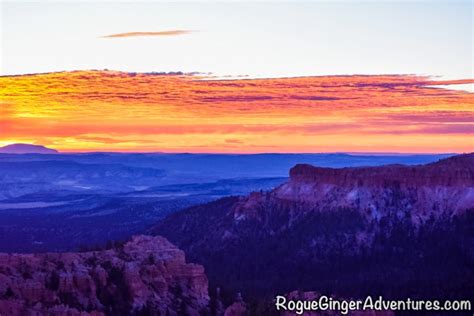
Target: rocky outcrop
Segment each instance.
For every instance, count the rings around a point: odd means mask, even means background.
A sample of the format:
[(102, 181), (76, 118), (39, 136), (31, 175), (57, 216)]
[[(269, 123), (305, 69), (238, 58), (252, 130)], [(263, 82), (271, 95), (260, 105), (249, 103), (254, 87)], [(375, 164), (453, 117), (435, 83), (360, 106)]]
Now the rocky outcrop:
[(403, 213), (408, 212), (413, 223), (419, 224), (428, 220), (432, 217), (456, 215), (474, 207), (474, 153), (451, 157), (432, 164), (414, 166), (392, 165), (377, 167), (343, 168), (339, 169), (329, 168), (321, 168), (308, 165), (298, 165), (290, 170), (290, 180), (270, 193), (255, 193), (242, 200), (233, 210), (235, 218), (240, 219), (259, 215), (254, 206), (269, 200), (287, 202), (297, 202), (301, 204), (306, 204), (306, 210), (323, 211), (345, 208), (357, 210), (369, 220), (378, 220), (391, 213)]
[(418, 186), (474, 187), (474, 153), (455, 156), (432, 163), (424, 165), (409, 166), (401, 165), (391, 165), (371, 167), (335, 168), (322, 168), (304, 164), (297, 165), (290, 170), (290, 183), (322, 183), (343, 186), (365, 186), (369, 187), (394, 185), (411, 187)]
[(207, 277), (202, 266), (185, 262), (185, 254), (162, 237), (136, 236), (122, 246), (108, 250), (78, 253), (12, 254), (0, 254), (0, 315), (131, 315), (142, 313), (153, 315), (176, 315), (180, 314), (197, 315), (207, 307), (209, 301)]

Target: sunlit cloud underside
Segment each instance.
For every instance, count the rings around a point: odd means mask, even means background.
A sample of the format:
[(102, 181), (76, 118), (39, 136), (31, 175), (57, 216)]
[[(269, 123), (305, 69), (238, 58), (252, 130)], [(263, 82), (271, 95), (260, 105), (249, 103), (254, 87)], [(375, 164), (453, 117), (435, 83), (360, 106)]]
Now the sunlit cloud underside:
[(168, 31), (146, 32), (135, 32), (119, 33), (102, 36), (100, 37), (105, 38), (118, 38), (137, 37), (150, 37), (159, 36), (157, 37), (166, 36), (175, 36), (188, 34), (194, 32), (190, 30), (170, 30)]
[(106, 71), (78, 71), (35, 75), (0, 77), (0, 145), (18, 142), (30, 142), (53, 147), (62, 151), (205, 152), (253, 153), (258, 152), (464, 152), (474, 150), (474, 94), (462, 91), (436, 88), (432, 85), (471, 84), (474, 80), (434, 81), (424, 77), (398, 75), (378, 76), (339, 76), (238, 80), (205, 80), (195, 76), (155, 74), (135, 74)]

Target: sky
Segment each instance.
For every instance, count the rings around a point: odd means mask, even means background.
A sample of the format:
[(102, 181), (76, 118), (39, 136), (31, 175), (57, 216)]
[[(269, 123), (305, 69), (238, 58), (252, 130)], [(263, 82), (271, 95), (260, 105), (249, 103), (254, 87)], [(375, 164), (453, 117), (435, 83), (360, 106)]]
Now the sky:
[[(0, 135), (0, 146), (18, 142), (40, 144), (67, 152), (101, 151), (258, 153), (265, 152), (390, 152), (411, 153), (474, 152), (474, 94), (464, 90), (473, 90), (472, 1), (390, 2), (224, 2), (164, 3), (160, 2), (122, 3), (109, 1), (69, 2), (38, 1), (34, 2), (4, 2), (1, 6)], [(182, 72), (171, 76), (165, 72)]]
[(436, 84), (474, 83), (474, 80), (434, 82), (424, 77), (396, 75), (388, 76), (331, 76), (236, 80), (211, 80), (190, 75), (137, 74), (109, 71), (78, 71), (22, 76), (0, 77), (0, 145), (21, 142), (41, 144), (64, 151), (216, 152), (227, 153), (298, 152), (472, 152), (474, 139), (474, 93), (431, 87)]
[[(202, 72), (222, 76), (276, 77), (310, 75), (361, 74), (409, 74), (441, 76), (445, 79), (471, 78), (473, 73), (473, 1), (436, 1), (361, 1), (221, 2), (168, 3), (157, 1), (128, 3), (108, 1), (68, 2), (38, 1), (34, 2), (14, 1), (2, 1), (2, 39), (1, 74), (19, 74), (70, 70), (107, 69), (141, 72), (162, 71)], [(154, 35), (111, 37), (107, 35), (136, 32), (160, 33), (183, 30), (173, 35)]]

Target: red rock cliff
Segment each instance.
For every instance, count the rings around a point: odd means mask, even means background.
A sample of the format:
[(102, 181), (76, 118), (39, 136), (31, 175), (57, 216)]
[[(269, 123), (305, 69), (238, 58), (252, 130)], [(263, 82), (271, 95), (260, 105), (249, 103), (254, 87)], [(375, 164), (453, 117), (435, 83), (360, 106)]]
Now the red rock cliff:
[(185, 253), (161, 237), (136, 236), (121, 247), (108, 250), (78, 253), (12, 254), (0, 254), (0, 315), (80, 315), (133, 314), (139, 312), (153, 311), (162, 315), (183, 313), (197, 316), (209, 303), (208, 282), (202, 266), (185, 262)]
[[(259, 214), (260, 206), (270, 204), (281, 205), (285, 201), (302, 202), (306, 210), (323, 211), (344, 208), (358, 210), (368, 217), (378, 219), (392, 212), (409, 212), (413, 222), (417, 223), (425, 221), (432, 216), (436, 217), (461, 213), (474, 208), (474, 153), (450, 157), (431, 164), (414, 166), (392, 165), (373, 167), (343, 168), (339, 169), (315, 167), (310, 165), (297, 165), (290, 170), (290, 180), (269, 193), (254, 193), (243, 199), (232, 208), (235, 219), (256, 218), (263, 218), (265, 214)], [(290, 214), (296, 216), (301, 215), (298, 210)]]
[(343, 168), (338, 169), (330, 168), (323, 168), (302, 164), (297, 165), (290, 170), (290, 177), (291, 181), (299, 182), (314, 182), (338, 185), (349, 185), (368, 186), (388, 184), (394, 184), (416, 186), (435, 186), (439, 185), (446, 186), (474, 186), (474, 153), (451, 157), (432, 164), (414, 166), (392, 165), (373, 167)]

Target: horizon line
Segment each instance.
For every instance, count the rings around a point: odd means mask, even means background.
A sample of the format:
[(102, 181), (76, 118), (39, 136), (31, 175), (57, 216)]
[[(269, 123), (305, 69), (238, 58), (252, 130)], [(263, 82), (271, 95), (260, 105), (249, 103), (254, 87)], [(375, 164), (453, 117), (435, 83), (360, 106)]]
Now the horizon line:
[[(21, 145), (41, 147), (56, 151), (56, 153), (52, 153), (49, 155), (66, 154), (98, 154), (96, 153), (105, 154), (172, 154), (217, 155), (304, 155), (327, 154), (365, 155), (456, 155), (474, 153), (474, 151), (460, 152), (408, 152), (386, 151), (325, 151), (303, 152), (202, 152), (180, 151), (122, 151), (118, 150), (114, 151), (103, 151), (99, 150), (85, 151), (77, 151), (71, 150), (61, 151), (58, 149), (45, 145), (33, 143), (27, 143), (15, 142), (0, 146), (0, 149), (14, 145)], [(40, 153), (17, 153), (20, 154), (42, 154)], [(7, 152), (2, 154), (8, 154)], [(10, 154), (16, 154), (15, 152)]]

